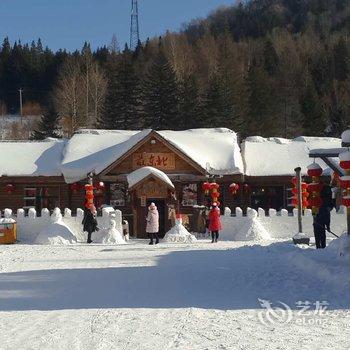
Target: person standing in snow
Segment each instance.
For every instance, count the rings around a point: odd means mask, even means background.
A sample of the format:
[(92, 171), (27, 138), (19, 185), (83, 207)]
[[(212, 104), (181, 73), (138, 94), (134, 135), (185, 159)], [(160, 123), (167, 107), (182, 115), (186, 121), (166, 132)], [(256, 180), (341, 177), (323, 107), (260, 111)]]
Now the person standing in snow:
[(220, 209), (218, 208), (216, 203), (213, 203), (212, 208), (209, 213), (209, 229), (211, 232), (212, 239), (212, 243), (217, 242), (219, 237), (219, 232), (222, 228), (221, 220), (220, 218), (221, 214), (220, 213)]
[(93, 232), (97, 231), (97, 223), (96, 216), (97, 212), (95, 207), (93, 204), (90, 208), (86, 208), (84, 213), (84, 217), (82, 221), (83, 227), (83, 231), (88, 233), (87, 243), (92, 243), (91, 237)]
[(322, 201), (322, 205), (319, 209), (317, 214), (314, 216), (314, 220), (313, 224), (316, 247), (318, 249), (324, 249), (326, 246), (326, 229), (329, 233), (330, 229), (330, 213), (333, 208), (332, 193), (331, 189), (329, 185), (324, 185), (320, 194)]
[(146, 223), (147, 221), (146, 228), (146, 233), (148, 233), (150, 240), (149, 245), (153, 245), (154, 243), (153, 242), (155, 238), (155, 244), (159, 243), (158, 231), (159, 233), (159, 213), (155, 203), (151, 203), (151, 204), (148, 209), (148, 214), (146, 218)]

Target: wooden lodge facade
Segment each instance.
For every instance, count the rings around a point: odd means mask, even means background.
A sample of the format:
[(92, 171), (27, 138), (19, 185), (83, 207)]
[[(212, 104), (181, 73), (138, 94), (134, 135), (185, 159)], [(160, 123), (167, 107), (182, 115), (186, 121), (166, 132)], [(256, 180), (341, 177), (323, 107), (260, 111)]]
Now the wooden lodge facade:
[[(9, 208), (13, 210), (35, 208), (39, 214), (42, 208), (54, 209), (56, 207), (72, 209), (73, 213), (78, 208), (83, 208), (85, 195), (84, 186), (89, 172), (93, 173), (94, 185), (103, 182), (103, 186), (95, 186), (95, 200), (97, 208), (107, 204), (121, 210), (124, 218), (128, 221), (133, 235), (139, 237), (145, 237), (145, 218), (149, 204), (154, 201), (157, 205), (161, 216), (160, 229), (162, 235), (169, 230), (174, 221), (175, 213), (183, 214), (185, 223), (194, 231), (204, 230), (203, 207), (210, 202), (210, 197), (206, 196), (202, 188), (203, 182), (215, 182), (219, 184), (221, 208), (230, 207), (233, 211), (238, 205), (244, 209), (248, 206), (255, 208), (259, 207), (280, 209), (288, 206), (288, 195), (292, 174), (264, 176), (244, 173), (247, 168), (247, 159), (244, 160), (244, 147), (237, 153), (232, 150), (232, 155), (226, 156), (230, 165), (218, 170), (205, 163), (197, 155), (193, 156), (180, 142), (172, 142), (171, 135), (150, 131), (121, 151), (128, 140), (104, 148), (91, 159), (92, 166), (105, 156), (104, 149), (108, 150), (108, 159), (99, 167), (84, 169), (94, 151), (89, 150), (90, 153), (75, 156), (77, 160), (67, 160), (65, 165), (56, 169), (56, 162), (50, 171), (46, 169), (29, 174), (7, 170), (10, 174), (2, 171), (0, 178), (0, 211)], [(214, 164), (213, 155), (219, 159), (224, 158), (223, 153), (230, 149), (230, 145), (220, 146), (220, 137), (237, 136), (232, 132), (224, 128), (225, 134), (208, 134), (207, 139), (213, 145), (218, 142), (217, 153), (210, 152), (213, 147), (206, 148), (206, 134), (203, 138), (203, 150), (195, 148), (194, 152), (201, 153), (204, 159), (208, 153), (208, 158)], [(144, 167), (151, 167), (159, 170), (169, 178), (173, 186), (150, 173), (131, 187), (127, 176)], [(55, 154), (49, 146), (39, 154), (34, 163), (45, 165)], [(73, 164), (75, 170), (80, 168), (81, 161), (83, 175), (74, 178), (64, 172)], [(233, 182), (241, 185), (236, 194), (230, 193), (230, 186)], [(70, 150), (66, 145), (52, 145), (67, 149), (59, 156), (61, 161)], [(118, 154), (113, 160), (113, 147), (117, 147)], [(235, 138), (233, 147), (240, 149)], [(87, 149), (90, 144), (90, 139), (86, 139)], [(79, 140), (78, 147), (84, 147)], [(73, 157), (77, 148), (71, 152)], [(95, 149), (92, 142), (90, 148)], [(95, 147), (101, 149), (101, 144)], [(198, 138), (198, 133), (193, 136)], [(58, 157), (60, 151), (56, 151)], [(7, 146), (12, 147), (10, 142)], [(108, 139), (108, 134), (104, 136)]]

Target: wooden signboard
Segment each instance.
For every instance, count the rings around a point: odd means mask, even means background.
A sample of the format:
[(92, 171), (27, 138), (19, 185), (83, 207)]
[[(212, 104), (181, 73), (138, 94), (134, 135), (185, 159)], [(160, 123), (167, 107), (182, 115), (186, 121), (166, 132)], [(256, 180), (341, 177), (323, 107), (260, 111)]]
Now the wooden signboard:
[(133, 156), (133, 169), (136, 169), (147, 166), (151, 166), (157, 168), (161, 170), (174, 170), (175, 168), (175, 154), (171, 153), (134, 153)]
[(137, 196), (140, 198), (144, 197), (147, 198), (166, 198), (168, 194), (167, 187), (155, 181), (147, 181), (140, 186), (137, 191)]

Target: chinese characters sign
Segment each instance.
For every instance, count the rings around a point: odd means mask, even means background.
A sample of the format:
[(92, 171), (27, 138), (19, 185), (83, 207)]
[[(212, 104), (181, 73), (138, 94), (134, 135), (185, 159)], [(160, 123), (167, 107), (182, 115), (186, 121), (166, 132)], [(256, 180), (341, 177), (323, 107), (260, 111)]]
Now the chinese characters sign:
[(172, 153), (135, 153), (133, 156), (133, 169), (137, 169), (146, 166), (150, 166), (163, 170), (171, 170), (175, 169), (175, 155)]

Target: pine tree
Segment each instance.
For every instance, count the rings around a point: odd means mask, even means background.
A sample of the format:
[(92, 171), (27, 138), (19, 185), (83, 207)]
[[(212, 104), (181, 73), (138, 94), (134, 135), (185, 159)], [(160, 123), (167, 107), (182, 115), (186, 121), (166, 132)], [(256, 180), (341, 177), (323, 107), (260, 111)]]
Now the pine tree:
[(205, 118), (203, 121), (203, 127), (207, 127), (210, 125), (214, 127), (231, 127), (234, 123), (235, 112), (233, 96), (233, 92), (228, 78), (219, 68), (219, 71), (215, 72), (210, 79), (207, 91), (205, 96), (204, 103), (204, 108)]
[(317, 94), (313, 81), (311, 80), (308, 84), (300, 102), (301, 108), (301, 112), (303, 115), (303, 130), (305, 135), (310, 136), (320, 136), (324, 134), (325, 130), (325, 118), (320, 101), (319, 97)]
[(343, 37), (339, 39), (339, 41), (334, 48), (334, 76), (336, 80), (341, 81), (345, 81), (350, 75), (350, 53), (345, 41)]
[(60, 130), (59, 125), (59, 121), (60, 119), (57, 113), (54, 112), (52, 108), (46, 112), (41, 118), (41, 119), (38, 124), (38, 128), (32, 132), (30, 139), (35, 140), (43, 140), (49, 137), (56, 138), (61, 138)]
[(151, 128), (156, 130), (161, 129), (173, 129), (177, 128), (178, 122), (178, 110), (177, 85), (175, 73), (169, 62), (162, 51), (161, 47), (160, 47), (157, 55), (153, 61), (143, 82), (142, 87), (142, 95), (143, 119), (142, 124), (143, 128)]
[(275, 134), (278, 125), (276, 118), (276, 104), (277, 102), (274, 94), (273, 83), (267, 72), (264, 69), (253, 64), (248, 71), (246, 79), (247, 109), (246, 117), (244, 123), (245, 133), (249, 135), (270, 136)]
[(279, 58), (272, 42), (269, 38), (266, 42), (265, 40), (263, 53), (264, 57), (264, 67), (267, 72), (272, 76), (273, 75), (277, 72), (279, 63)]
[(194, 75), (190, 75), (183, 78), (179, 83), (179, 112), (178, 125), (177, 129), (181, 130), (195, 128), (199, 127), (201, 124), (200, 117), (201, 119), (200, 108), (200, 98), (197, 80)]
[(135, 71), (131, 52), (126, 47), (120, 59), (113, 65), (111, 78), (109, 82), (108, 92), (106, 99), (104, 116), (100, 122), (100, 126), (107, 129), (136, 129), (140, 127), (138, 106), (139, 108), (139, 81)]

